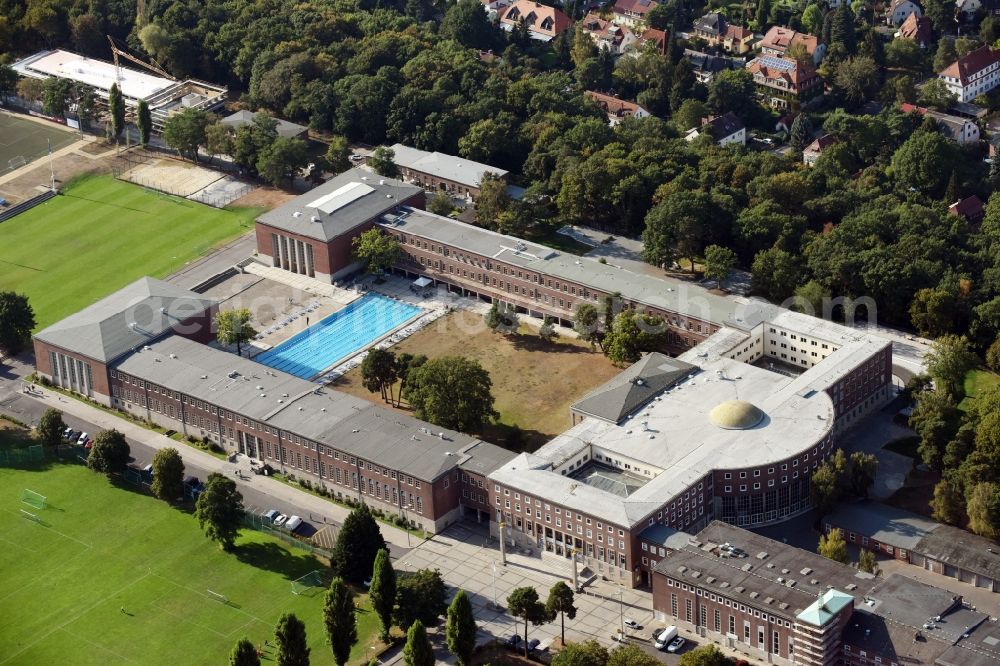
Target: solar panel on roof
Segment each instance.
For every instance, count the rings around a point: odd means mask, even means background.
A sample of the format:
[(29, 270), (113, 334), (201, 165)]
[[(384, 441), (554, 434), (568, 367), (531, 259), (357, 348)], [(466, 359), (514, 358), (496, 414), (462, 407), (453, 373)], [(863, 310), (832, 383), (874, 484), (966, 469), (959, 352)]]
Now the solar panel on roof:
[(761, 64), (767, 67), (784, 71), (792, 71), (795, 67), (796, 63), (791, 61), (785, 60), (777, 57), (764, 55), (759, 57), (759, 60)]

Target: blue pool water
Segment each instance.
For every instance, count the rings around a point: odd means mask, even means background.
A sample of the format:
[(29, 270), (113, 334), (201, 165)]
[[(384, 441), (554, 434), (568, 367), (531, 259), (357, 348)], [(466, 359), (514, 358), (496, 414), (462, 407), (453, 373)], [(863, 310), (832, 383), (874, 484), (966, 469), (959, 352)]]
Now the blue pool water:
[(306, 379), (314, 377), (341, 359), (364, 348), (422, 312), (420, 308), (376, 294), (369, 293), (273, 348), (256, 356), (254, 360), (278, 370)]

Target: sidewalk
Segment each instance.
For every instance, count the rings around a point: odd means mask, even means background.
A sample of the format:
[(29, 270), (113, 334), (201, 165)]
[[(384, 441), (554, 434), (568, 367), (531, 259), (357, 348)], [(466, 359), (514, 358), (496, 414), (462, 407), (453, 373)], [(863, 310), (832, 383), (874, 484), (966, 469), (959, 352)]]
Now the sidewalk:
[[(183, 458), (211, 472), (217, 472), (232, 478), (239, 469), (244, 473), (244, 479), (236, 479), (237, 487), (250, 487), (300, 508), (303, 516), (317, 514), (326, 517), (328, 522), (342, 524), (350, 512), (349, 508), (338, 505), (274, 479), (249, 473), (249, 465), (244, 455), (235, 463), (219, 459), (205, 452), (174, 440), (80, 401), (43, 388), (44, 397), (31, 397), (40, 402), (105, 429), (115, 428), (130, 439), (138, 441), (155, 449), (174, 448), (180, 452)], [(410, 548), (415, 537), (411, 537), (403, 530), (380, 522), (379, 527), (387, 543), (404, 548)]]

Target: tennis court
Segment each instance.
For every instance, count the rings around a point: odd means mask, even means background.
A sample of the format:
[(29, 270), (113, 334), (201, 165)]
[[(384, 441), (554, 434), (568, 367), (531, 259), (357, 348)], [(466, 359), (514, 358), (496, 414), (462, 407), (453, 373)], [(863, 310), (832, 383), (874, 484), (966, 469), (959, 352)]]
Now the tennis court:
[(5, 173), (32, 161), (46, 154), (48, 150), (48, 141), (51, 141), (52, 150), (56, 151), (79, 140), (80, 136), (70, 130), (44, 124), (5, 113), (0, 113), (0, 173)]

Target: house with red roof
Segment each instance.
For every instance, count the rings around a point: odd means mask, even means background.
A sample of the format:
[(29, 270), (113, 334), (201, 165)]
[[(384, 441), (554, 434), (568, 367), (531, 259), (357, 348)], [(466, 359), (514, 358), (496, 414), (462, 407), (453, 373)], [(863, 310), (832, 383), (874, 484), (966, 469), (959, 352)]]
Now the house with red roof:
[(646, 16), (651, 10), (658, 6), (659, 3), (654, 0), (617, 0), (612, 8), (612, 21), (617, 24), (629, 27), (638, 27), (644, 24)]
[(746, 53), (752, 49), (753, 32), (741, 26), (729, 24), (721, 13), (714, 12), (702, 16), (694, 22), (692, 33), (695, 38), (703, 40), (710, 46), (714, 46), (734, 54), (741, 54)]
[(796, 31), (790, 28), (779, 26), (772, 26), (758, 45), (762, 53), (768, 55), (785, 56), (789, 49), (800, 45), (805, 48), (805, 52), (811, 57), (814, 65), (818, 65), (826, 54), (826, 45), (821, 43), (818, 37), (809, 34)]
[(802, 155), (803, 163), (807, 166), (814, 166), (824, 151), (831, 146), (839, 142), (839, 140), (836, 136), (829, 134), (825, 134), (816, 139), (805, 148)]
[(811, 65), (789, 58), (766, 55), (762, 55), (747, 63), (746, 68), (753, 78), (761, 97), (773, 108), (786, 109), (796, 109), (803, 103), (821, 94), (823, 89), (822, 80)]
[(639, 40), (637, 36), (628, 28), (603, 18), (598, 14), (590, 12), (577, 24), (577, 28), (589, 35), (599, 49), (606, 48), (614, 55), (620, 55)]
[(939, 112), (907, 103), (903, 103), (899, 106), (903, 113), (916, 113), (921, 116), (935, 119), (942, 134), (961, 145), (974, 144), (980, 140), (980, 131), (978, 125), (971, 119)]
[(570, 27), (572, 22), (567, 15), (557, 8), (529, 0), (517, 0), (499, 12), (501, 28), (510, 31), (520, 23), (524, 23), (531, 38), (541, 41), (550, 41)]
[(1000, 84), (1000, 50), (995, 50), (986, 45), (973, 51), (951, 64), (938, 75), (950, 92), (956, 95), (959, 102), (971, 102), (977, 97), (990, 91)]
[(984, 216), (984, 203), (977, 195), (972, 196), (962, 199), (950, 205), (948, 210), (949, 214), (965, 218), (969, 222), (973, 224), (977, 224), (981, 222)]
[(932, 28), (930, 20), (913, 12), (905, 19), (894, 36), (897, 38), (915, 40), (923, 49), (930, 45), (932, 38)]
[(642, 118), (652, 116), (649, 112), (636, 103), (621, 99), (615, 96), (593, 91), (585, 91), (586, 97), (595, 102), (604, 111), (608, 118), (610, 126), (615, 126), (628, 117)]

